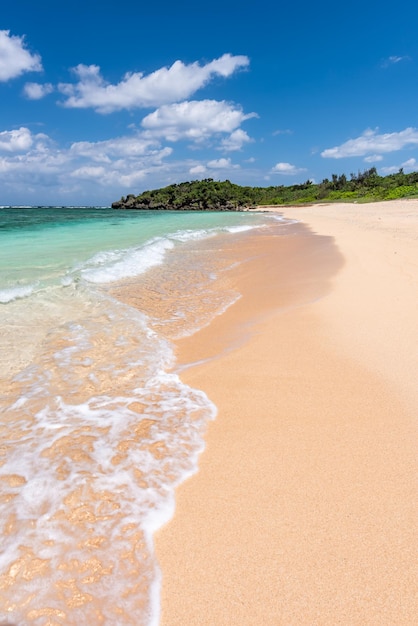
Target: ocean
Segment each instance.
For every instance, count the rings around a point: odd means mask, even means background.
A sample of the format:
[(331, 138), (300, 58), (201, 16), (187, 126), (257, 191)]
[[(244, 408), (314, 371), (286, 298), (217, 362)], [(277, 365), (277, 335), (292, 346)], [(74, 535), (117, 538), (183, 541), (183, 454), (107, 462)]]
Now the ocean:
[[(95, 207), (1, 207), (0, 214), (0, 519), (2, 543), (0, 550), (0, 623), (37, 626), (96, 624), (151, 626), (158, 625), (161, 574), (153, 552), (153, 533), (173, 516), (176, 486), (197, 470), (198, 456), (203, 449), (206, 424), (216, 416), (216, 407), (202, 391), (184, 385), (176, 368), (174, 340), (195, 333), (241, 297), (227, 281), (232, 257), (223, 253), (232, 241), (249, 233), (287, 226), (277, 215), (260, 213), (141, 212)], [(118, 295), (127, 292), (135, 295), (128, 301)]]

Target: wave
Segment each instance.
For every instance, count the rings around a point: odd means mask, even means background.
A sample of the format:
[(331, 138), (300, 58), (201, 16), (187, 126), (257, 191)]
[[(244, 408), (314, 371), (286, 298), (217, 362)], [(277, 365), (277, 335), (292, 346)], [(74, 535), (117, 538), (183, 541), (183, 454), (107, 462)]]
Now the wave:
[(74, 269), (71, 273), (79, 271), (82, 278), (88, 282), (98, 284), (110, 283), (123, 279), (140, 275), (149, 269), (163, 263), (167, 251), (173, 249), (176, 243), (184, 243), (206, 239), (224, 232), (236, 234), (263, 227), (260, 225), (239, 225), (227, 227), (218, 227), (206, 229), (190, 229), (180, 230), (166, 236), (153, 238), (140, 247), (135, 249), (131, 248), (123, 250), (104, 251), (93, 256), (84, 264)]
[(34, 292), (38, 284), (31, 284), (33, 285), (12, 286), (14, 287), (0, 289), (0, 303), (5, 304), (15, 301), (15, 300), (27, 297), (34, 293)]
[[(0, 557), (0, 572), (7, 572), (23, 561), (41, 563), (45, 569), (30, 578), (17, 576), (10, 580), (9, 597), (13, 597), (14, 608), (9, 617), (18, 622), (46, 607), (59, 616), (68, 610), (63, 598), (76, 588), (78, 601), (67, 616), (72, 623), (96, 623), (98, 613), (105, 623), (158, 624), (160, 576), (153, 552), (153, 533), (174, 514), (174, 487), (196, 471), (198, 457), (204, 446), (203, 435), (208, 421), (214, 418), (216, 409), (203, 392), (189, 387), (171, 370), (174, 360), (171, 344), (152, 331), (144, 314), (104, 296), (100, 308), (91, 303), (92, 316), (51, 330), (37, 359), (13, 379), (8, 402), (0, 409), (7, 417), (4, 427), (8, 454), (2, 453), (1, 479), (7, 497), (1, 504), (0, 529), (3, 539)], [(0, 620), (6, 616), (0, 598)], [(9, 521), (15, 520), (12, 531)]]
[(89, 282), (98, 284), (113, 282), (125, 278), (136, 276), (157, 265), (159, 265), (163, 262), (166, 251), (174, 247), (174, 243), (168, 239), (164, 238), (158, 238), (151, 241), (138, 249), (129, 249), (125, 251), (102, 252), (91, 258), (88, 264), (91, 265), (101, 266), (95, 269), (91, 268), (82, 269), (80, 273), (82, 277)]

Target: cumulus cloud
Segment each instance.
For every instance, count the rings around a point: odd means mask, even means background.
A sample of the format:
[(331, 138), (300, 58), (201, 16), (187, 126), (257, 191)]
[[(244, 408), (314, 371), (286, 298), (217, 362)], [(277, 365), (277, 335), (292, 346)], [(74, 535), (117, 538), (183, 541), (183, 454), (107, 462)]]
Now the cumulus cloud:
[(380, 171), (384, 174), (387, 175), (391, 174), (396, 173), (399, 171), (399, 167), (395, 166), (389, 166), (385, 167), (382, 167)]
[(117, 184), (130, 188), (146, 178), (149, 171), (147, 168), (133, 171), (128, 168), (122, 171), (116, 167), (108, 168), (97, 166), (85, 166), (73, 170), (69, 175), (75, 180), (89, 182), (106, 187), (114, 186)]
[(272, 173), (277, 173), (285, 175), (295, 175), (303, 172), (307, 170), (304, 168), (299, 168), (294, 165), (291, 164), (286, 162), (278, 162), (272, 169)]
[(207, 163), (207, 167), (211, 169), (223, 169), (221, 170), (230, 169), (239, 169), (239, 165), (233, 164), (232, 163), (230, 158), (222, 158), (218, 159), (212, 160)]
[(111, 186), (117, 184), (131, 186), (144, 178), (150, 171), (161, 166), (164, 161), (172, 152), (171, 147), (162, 147), (154, 141), (143, 139), (139, 134), (129, 136), (125, 136), (97, 142), (79, 142), (73, 143), (68, 151), (68, 156), (72, 163), (77, 164), (81, 162), (82, 166), (74, 168), (70, 173), (73, 178), (95, 181), (104, 186)]
[(4, 131), (0, 132), (0, 151), (12, 153), (26, 151), (32, 146), (33, 140), (32, 135), (29, 129), (24, 127), (22, 127), (16, 130)]
[(22, 183), (27, 184), (34, 182), (39, 183), (43, 180), (49, 181), (63, 170), (68, 162), (68, 155), (63, 151), (59, 150), (48, 136), (42, 133), (34, 134), (27, 128), (22, 127), (17, 131), (4, 131), (0, 133), (1, 147), (4, 153), (0, 158), (0, 181), (2, 185), (10, 185), (19, 187)]
[[(87, 158), (97, 162), (109, 163), (115, 158), (136, 158), (151, 154), (157, 145), (155, 140), (151, 139), (144, 139), (140, 134), (136, 134), (129, 136), (124, 136), (97, 142), (76, 142), (72, 144), (70, 150), (72, 155)], [(171, 148), (164, 148), (165, 154), (171, 154)], [(158, 148), (158, 154), (162, 150)]]
[(382, 167), (381, 170), (383, 174), (388, 174), (397, 173), (399, 170), (401, 168), (407, 171), (416, 171), (418, 168), (418, 163), (415, 158), (411, 158), (406, 161), (402, 163), (398, 166), (394, 166)]
[(77, 141), (67, 147), (59, 146), (45, 134), (32, 132), (29, 128), (23, 127), (16, 130), (0, 130), (0, 183), (4, 202), (16, 202), (16, 198), (23, 198), (20, 191), (25, 188), (26, 203), (32, 190), (37, 193), (36, 201), (56, 203), (59, 197), (65, 203), (71, 196), (71, 203), (100, 202), (106, 203), (130, 191), (138, 193), (145, 180), (148, 188), (161, 186), (161, 180), (177, 182), (185, 179), (190, 175), (198, 177), (218, 172), (237, 171), (241, 167), (228, 158), (213, 159), (206, 162), (170, 159), (174, 149), (157, 138), (145, 136), (144, 132), (133, 128), (125, 135), (101, 141)]
[(162, 106), (144, 118), (141, 124), (147, 136), (162, 137), (169, 141), (175, 142), (181, 139), (186, 139), (199, 142), (217, 133), (230, 133), (237, 129), (243, 121), (255, 116), (255, 113), (245, 114), (239, 106), (222, 101), (203, 100), (201, 101), (188, 101)]
[(378, 155), (395, 151), (400, 150), (409, 145), (418, 145), (418, 130), (410, 127), (402, 131), (398, 132), (382, 134), (378, 134), (378, 129), (373, 130), (371, 129), (366, 130), (360, 137), (350, 140), (336, 147), (324, 150), (320, 155), (325, 158), (334, 158), (336, 159), (348, 157), (363, 156), (369, 153)]
[(106, 175), (106, 168), (99, 166), (85, 166), (76, 169), (72, 171), (70, 175), (75, 178), (91, 180), (103, 179)]
[(27, 48), (23, 37), (10, 35), (10, 30), (0, 30), (0, 81), (5, 82), (13, 78), (17, 77), (26, 72), (35, 71), (42, 71), (41, 57), (37, 54), (31, 54)]
[(26, 97), (31, 100), (37, 100), (41, 99), (54, 91), (53, 85), (49, 83), (42, 84), (31, 82), (25, 84), (23, 91)]
[(227, 151), (237, 151), (242, 149), (245, 144), (253, 141), (243, 129), (238, 129), (233, 131), (230, 136), (222, 140), (220, 149)]
[(141, 72), (127, 73), (119, 83), (115, 84), (107, 83), (100, 73), (100, 67), (96, 65), (85, 65), (81, 64), (72, 69), (78, 81), (74, 83), (61, 83), (58, 87), (59, 91), (65, 96), (64, 106), (71, 108), (92, 108), (101, 113), (110, 113), (118, 110), (138, 108), (156, 107), (186, 99), (217, 76), (228, 77), (241, 68), (245, 68), (249, 63), (248, 56), (226, 54), (208, 63), (201, 65), (197, 62), (186, 64), (179, 60), (175, 61), (170, 67), (163, 67), (146, 76)]
[(372, 163), (381, 161), (383, 160), (383, 156), (377, 154), (373, 154), (364, 158), (364, 161), (368, 163)]
[(197, 175), (206, 173), (207, 172), (207, 168), (203, 165), (198, 165), (193, 167), (192, 166), (189, 170), (189, 173), (193, 175), (197, 174)]
[(412, 170), (416, 169), (418, 164), (415, 158), (411, 158), (401, 164), (403, 168)]
[(34, 134), (27, 128), (0, 132), (0, 184), (4, 190), (13, 189), (18, 192), (22, 185), (28, 186), (35, 184), (38, 189), (44, 187), (48, 189), (56, 188), (61, 191), (68, 187), (69, 179), (83, 188), (90, 182), (96, 187), (123, 189), (130, 188), (151, 173), (157, 172), (165, 167), (165, 160), (172, 152), (172, 148), (160, 146), (157, 142), (143, 139), (138, 135), (120, 137), (99, 142), (75, 142), (67, 149), (60, 148), (45, 134)]

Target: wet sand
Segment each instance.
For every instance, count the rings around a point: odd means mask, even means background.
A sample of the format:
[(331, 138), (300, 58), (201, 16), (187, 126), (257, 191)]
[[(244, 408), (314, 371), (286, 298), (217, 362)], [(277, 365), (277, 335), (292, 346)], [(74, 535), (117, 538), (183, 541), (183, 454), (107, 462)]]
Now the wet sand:
[(248, 262), (237, 267), (232, 276), (244, 297), (195, 336), (178, 342), (179, 363), (187, 364), (219, 355), (182, 371), (182, 380), (205, 391), (218, 408), (218, 418), (209, 426), (206, 451), (200, 457), (199, 472), (177, 490), (175, 517), (156, 536), (156, 550), (163, 574), (161, 625), (166, 626), (316, 624), (414, 624), (418, 613), (417, 582), (417, 386), (418, 200), (360, 205), (334, 205), (283, 209), (284, 215), (301, 220), (322, 237), (302, 236), (297, 254), (279, 255), (280, 242), (257, 236), (243, 239), (243, 245), (253, 246)]

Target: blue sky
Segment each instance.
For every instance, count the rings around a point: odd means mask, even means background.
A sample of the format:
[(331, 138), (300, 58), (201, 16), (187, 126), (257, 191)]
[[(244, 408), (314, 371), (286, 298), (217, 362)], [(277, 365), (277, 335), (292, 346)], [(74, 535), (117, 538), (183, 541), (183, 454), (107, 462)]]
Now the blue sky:
[(247, 185), (288, 185), (362, 170), (375, 166), (381, 174), (418, 170), (418, 38), (416, 34), (418, 7), (416, 0), (406, 0), (400, 5), (354, 0), (350, 3), (320, 2), (287, 3), (260, 1), (213, 0), (208, 4), (114, 0), (60, 0), (21, 0), (4, 4), (0, 14), (0, 204), (22, 204), (107, 205), (121, 196), (186, 180), (212, 178)]

